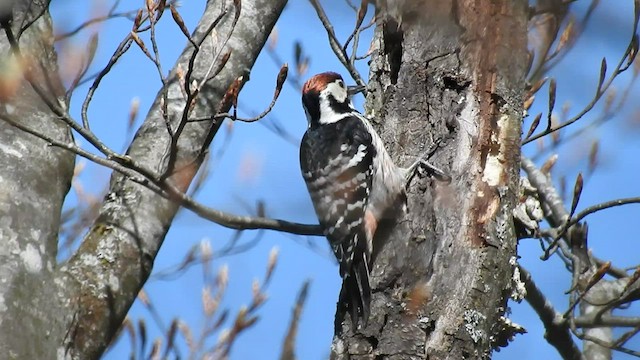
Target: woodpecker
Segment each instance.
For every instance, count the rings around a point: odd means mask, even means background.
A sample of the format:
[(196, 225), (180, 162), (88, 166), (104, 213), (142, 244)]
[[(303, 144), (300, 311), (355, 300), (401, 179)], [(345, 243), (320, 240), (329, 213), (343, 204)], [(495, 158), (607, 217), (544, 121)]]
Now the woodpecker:
[(368, 120), (352, 106), (351, 95), (361, 89), (346, 86), (341, 76), (333, 71), (315, 75), (304, 84), (302, 92), (302, 102), (308, 122), (308, 128), (301, 141), (300, 154), (301, 170), (321, 226), (339, 263), (343, 285), (342, 294), (351, 315), (352, 322), (356, 328), (360, 319), (365, 327), (370, 313), (371, 290), (369, 278), (374, 236), (379, 222), (389, 210), (406, 204), (406, 186), (420, 161), (407, 168), (402, 168), (395, 165), (387, 151), (383, 142)]

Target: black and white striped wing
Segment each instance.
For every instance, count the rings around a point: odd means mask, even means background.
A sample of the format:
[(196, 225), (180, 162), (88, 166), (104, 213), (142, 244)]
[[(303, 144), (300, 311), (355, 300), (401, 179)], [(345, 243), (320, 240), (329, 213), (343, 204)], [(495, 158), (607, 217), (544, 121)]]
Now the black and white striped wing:
[[(343, 277), (349, 273), (354, 254), (360, 252), (367, 252), (367, 241), (364, 234), (364, 218), (373, 176), (373, 161), (376, 151), (372, 143), (371, 135), (361, 120), (353, 115), (335, 123), (308, 130), (302, 140), (300, 158), (302, 172), (320, 222), (340, 264), (340, 272)], [(368, 254), (362, 254), (368, 259)]]
[(306, 183), (320, 223), (336, 257), (340, 265), (340, 273), (343, 279), (343, 286), (341, 296), (350, 311), (355, 327), (361, 318), (366, 326), (370, 311), (371, 293), (369, 274), (370, 251), (365, 229), (365, 218), (373, 176), (373, 160), (376, 155), (376, 150), (372, 143), (372, 136), (362, 121), (355, 115), (346, 117), (336, 122), (308, 129), (301, 142), (300, 160), (303, 177)]

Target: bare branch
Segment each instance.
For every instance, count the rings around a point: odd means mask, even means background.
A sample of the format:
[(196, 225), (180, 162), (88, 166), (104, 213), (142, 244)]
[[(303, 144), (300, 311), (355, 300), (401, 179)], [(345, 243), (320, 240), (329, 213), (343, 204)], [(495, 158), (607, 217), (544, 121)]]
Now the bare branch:
[(330, 45), (335, 54), (338, 59), (345, 67), (347, 69), (357, 85), (365, 86), (366, 84), (357, 70), (350, 62), (348, 57), (337, 38), (332, 25), (318, 0), (309, 0), (312, 6), (313, 6), (327, 33)]
[[(81, 245), (71, 258), (59, 268), (56, 283), (74, 298), (73, 314), (60, 314), (56, 320), (74, 330), (65, 338), (63, 333), (55, 343), (67, 348), (70, 357), (85, 358), (98, 358), (116, 330), (113, 324), (121, 322), (151, 270), (153, 261), (179, 208), (175, 202), (166, 200), (167, 196), (173, 199), (176, 194), (170, 190), (186, 191), (200, 164), (195, 164), (188, 172), (177, 174), (155, 184), (162, 184), (161, 195), (135, 183), (131, 179), (116, 172), (111, 179), (109, 192), (102, 205), (98, 219), (87, 233)], [(281, 0), (253, 0), (244, 4), (239, 20), (228, 42), (203, 45), (200, 53), (202, 58), (212, 59), (233, 50), (233, 57), (216, 79), (200, 95), (204, 97), (194, 107), (197, 114), (218, 113), (213, 107), (221, 100), (220, 95), (231, 82), (251, 69), (268, 35), (286, 3)], [(162, 98), (160, 94), (127, 150), (130, 159), (123, 159), (122, 164), (140, 171), (148, 171), (144, 180), (155, 177), (166, 169), (166, 152), (171, 149), (160, 107)], [(180, 160), (191, 161), (201, 147), (208, 128), (205, 124), (190, 124), (180, 138)], [(194, 32), (194, 39), (204, 40), (206, 31), (219, 13), (219, 2), (209, 1), (201, 20)], [(177, 112), (186, 108), (172, 70), (169, 110)], [(185, 68), (194, 50), (190, 42), (177, 61)], [(193, 78), (202, 79), (209, 67), (210, 62), (200, 62)], [(86, 259), (107, 256), (110, 260), (91, 266)], [(231, 26), (231, 21), (225, 21), (217, 30), (225, 35)], [(112, 279), (124, 286), (112, 287), (100, 279)], [(219, 124), (213, 124), (214, 136)], [(80, 125), (78, 132), (87, 130)], [(138, 168), (137, 163), (144, 164), (144, 168)], [(118, 244), (110, 247), (105, 244)]]
[(237, 117), (235, 113), (233, 115), (227, 114), (219, 114), (214, 117), (221, 118), (228, 117), (235, 121), (248, 122), (248, 123), (255, 122), (262, 119), (269, 114), (275, 105), (278, 98), (282, 89), (283, 84), (286, 80), (288, 72), (288, 66), (285, 62), (282, 66), (278, 74), (276, 82), (276, 86), (274, 92), (272, 100), (268, 106), (263, 112), (256, 116), (252, 118), (241, 118)]
[(120, 18), (124, 17), (133, 20), (134, 16), (138, 10), (133, 10), (121, 12), (113, 12), (113, 8), (108, 14), (90, 19), (84, 22), (73, 29), (64, 33), (56, 35), (54, 40), (57, 42), (67, 38), (72, 37), (92, 25), (105, 22), (106, 21), (112, 19)]
[[(522, 143), (524, 145), (557, 131), (574, 123), (579, 120), (593, 108), (611, 86), (618, 75), (627, 70), (637, 54), (637, 47), (638, 42), (636, 34), (639, 20), (638, 2), (634, 2), (635, 6), (634, 22), (632, 28), (631, 36), (627, 48), (609, 77), (606, 81), (603, 80), (606, 69), (606, 63), (601, 64), (600, 75), (601, 79), (597, 87), (596, 92), (590, 103), (585, 106), (579, 113), (570, 119), (556, 126), (549, 127), (542, 132), (524, 139)], [(551, 86), (550, 88), (550, 95), (549, 118), (553, 109), (551, 99)]]
[(636, 327), (640, 326), (640, 317), (627, 317), (607, 315), (598, 316), (592, 315), (587, 316), (578, 316), (573, 319), (573, 323), (578, 327), (588, 328), (605, 326), (608, 327)]
[[(94, 94), (104, 77), (109, 73), (120, 57), (128, 51), (133, 42), (133, 38), (130, 33), (125, 39), (123, 39), (114, 52), (107, 64), (97, 75), (89, 89), (82, 105), (81, 114), (84, 128), (89, 129), (89, 122), (87, 113), (89, 105), (93, 98)], [(71, 93), (67, 93), (67, 105), (70, 101)]]
[(296, 360), (295, 351), (295, 343), (298, 326), (303, 307), (307, 297), (308, 289), (310, 285), (310, 281), (305, 281), (302, 286), (298, 295), (296, 303), (293, 311), (292, 318), (287, 331), (287, 334), (284, 341), (283, 348), (280, 358), (280, 360)]
[(581, 352), (573, 340), (567, 324), (562, 317), (535, 284), (530, 274), (527, 270), (520, 266), (519, 268), (522, 280), (525, 284), (526, 290), (526, 299), (539, 316), (545, 328), (545, 339), (553, 346), (554, 346), (563, 359), (568, 360), (574, 360), (583, 359)]
[(640, 197), (634, 197), (630, 198), (624, 198), (612, 200), (588, 207), (580, 212), (574, 217), (573, 217), (569, 223), (569, 226), (573, 225), (583, 220), (587, 216), (600, 211), (615, 207), (620, 206), (631, 204), (640, 204)]
[(281, 231), (301, 235), (322, 235), (321, 226), (295, 223), (287, 221), (262, 217), (239, 216), (230, 214), (202, 205), (185, 193), (179, 190), (166, 179), (161, 181), (157, 176), (147, 172), (141, 173), (142, 169), (137, 167), (132, 162), (124, 165), (112, 160), (106, 159), (98, 156), (78, 147), (75, 143), (63, 143), (36, 130), (31, 129), (8, 117), (2, 116), (3, 120), (22, 130), (40, 138), (55, 146), (71, 151), (98, 164), (112, 169), (125, 175), (132, 181), (144, 186), (167, 199), (176, 201), (202, 218), (210, 220), (222, 226), (238, 230), (267, 229)]

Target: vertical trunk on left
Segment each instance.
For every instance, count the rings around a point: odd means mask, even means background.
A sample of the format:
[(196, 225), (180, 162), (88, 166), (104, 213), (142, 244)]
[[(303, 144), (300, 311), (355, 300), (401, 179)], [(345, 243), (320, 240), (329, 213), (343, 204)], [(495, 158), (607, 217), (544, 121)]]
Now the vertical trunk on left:
[(65, 334), (64, 324), (59, 317), (62, 312), (57, 293), (60, 289), (55, 285), (54, 274), (56, 263), (58, 232), (63, 201), (69, 189), (73, 173), (75, 156), (70, 152), (51, 146), (44, 141), (9, 124), (5, 119), (9, 118), (24, 127), (37, 130), (65, 143), (73, 140), (68, 126), (61, 121), (34, 90), (29, 81), (44, 89), (48, 101), (55, 103), (65, 94), (58, 74), (56, 54), (54, 50), (51, 21), (47, 1), (15, 1), (13, 7), (4, 0), (5, 19), (11, 18), (9, 25), (18, 39), (21, 51), (20, 57), (14, 55), (4, 30), (0, 35), (0, 355), (15, 359), (51, 358), (58, 350), (61, 337)]

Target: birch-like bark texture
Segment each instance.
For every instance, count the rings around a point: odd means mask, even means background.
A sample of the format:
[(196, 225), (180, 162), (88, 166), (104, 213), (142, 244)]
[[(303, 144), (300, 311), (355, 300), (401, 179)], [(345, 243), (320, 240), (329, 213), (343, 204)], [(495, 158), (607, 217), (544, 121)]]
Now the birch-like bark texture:
[[(59, 315), (66, 311), (56, 292), (56, 262), (58, 233), (63, 201), (70, 187), (74, 168), (74, 155), (59, 148), (53, 147), (36, 137), (21, 131), (0, 119), (0, 353), (3, 358), (23, 359), (52, 358), (61, 344), (65, 331)], [(26, 1), (17, 1), (13, 10), (12, 28), (17, 34), (22, 24), (42, 14), (18, 39), (25, 59), (21, 62), (13, 54), (4, 32), (0, 29), (0, 59), (2, 69), (0, 116), (11, 116), (22, 125), (36, 128), (64, 142), (73, 141), (70, 130), (51, 111), (40, 97), (20, 75), (21, 70), (30, 67), (29, 76), (48, 90), (48, 99), (56, 102), (65, 95), (57, 72), (57, 60), (53, 47), (52, 24), (44, 6)], [(11, 12), (10, 3), (3, 3), (2, 17)]]
[[(99, 357), (110, 342), (151, 271), (155, 257), (179, 207), (174, 203), (116, 173), (111, 178), (110, 188), (96, 220), (77, 251), (67, 263), (56, 266), (57, 233), (60, 225), (60, 209), (72, 177), (74, 155), (55, 148), (0, 121), (0, 165), (3, 169), (0, 179), (0, 243), (0, 323), (0, 353), (19, 359), (43, 359), (54, 358), (93, 359)], [(194, 117), (207, 117), (217, 113), (223, 96), (234, 80), (247, 75), (284, 7), (286, 0), (243, 0), (238, 24), (232, 29), (236, 8), (231, 0), (210, 0), (193, 36), (196, 41), (205, 35), (224, 9), (228, 10), (216, 28), (215, 35), (204, 40), (193, 65), (192, 79), (199, 82), (210, 75), (211, 63), (230, 51), (231, 56), (222, 71), (202, 89), (190, 114)], [(159, 91), (157, 98), (127, 152), (131, 162), (160, 176), (166, 170), (168, 153), (171, 149), (171, 138), (161, 111), (164, 90), (167, 95), (167, 111), (174, 130), (186, 105), (176, 68), (188, 71), (193, 48), (185, 39), (187, 45), (171, 73), (167, 88)], [(24, 1), (14, 9), (14, 23), (20, 25), (26, 7), (30, 5), (30, 18), (40, 16), (21, 37), (21, 47), (43, 63), (47, 74), (60, 89), (52, 38), (49, 14), (34, 6), (38, 1)], [(34, 126), (65, 141), (72, 141), (69, 130), (37, 98), (25, 81), (18, 95), (1, 107), (0, 111), (17, 116), (28, 126)], [(185, 191), (200, 165), (196, 159), (208, 134), (214, 135), (219, 125), (203, 121), (187, 124), (178, 142), (176, 168), (184, 170), (172, 178), (176, 187)], [(9, 51), (5, 36), (1, 40), (3, 58), (8, 58)], [(44, 87), (46, 83), (40, 75), (35, 80)], [(65, 91), (56, 90), (61, 97)]]
[(414, 180), (409, 189), (408, 214), (379, 229), (375, 241), (379, 247), (372, 266), (372, 308), (368, 326), (354, 331), (345, 309), (338, 309), (332, 355), (336, 359), (368, 359), (376, 357), (388, 359), (464, 359), (489, 357), (493, 348), (504, 344), (510, 330), (501, 319), (511, 292), (516, 252), (516, 240), (512, 218), (518, 183), (521, 123), (523, 112), (522, 100), (527, 63), (527, 2), (507, 0), (415, 1), (394, 1), (380, 7), (368, 88), (367, 113), (373, 117), (390, 152), (401, 165), (408, 165), (437, 143), (438, 148), (431, 160), (453, 178), (449, 184), (427, 179)]

